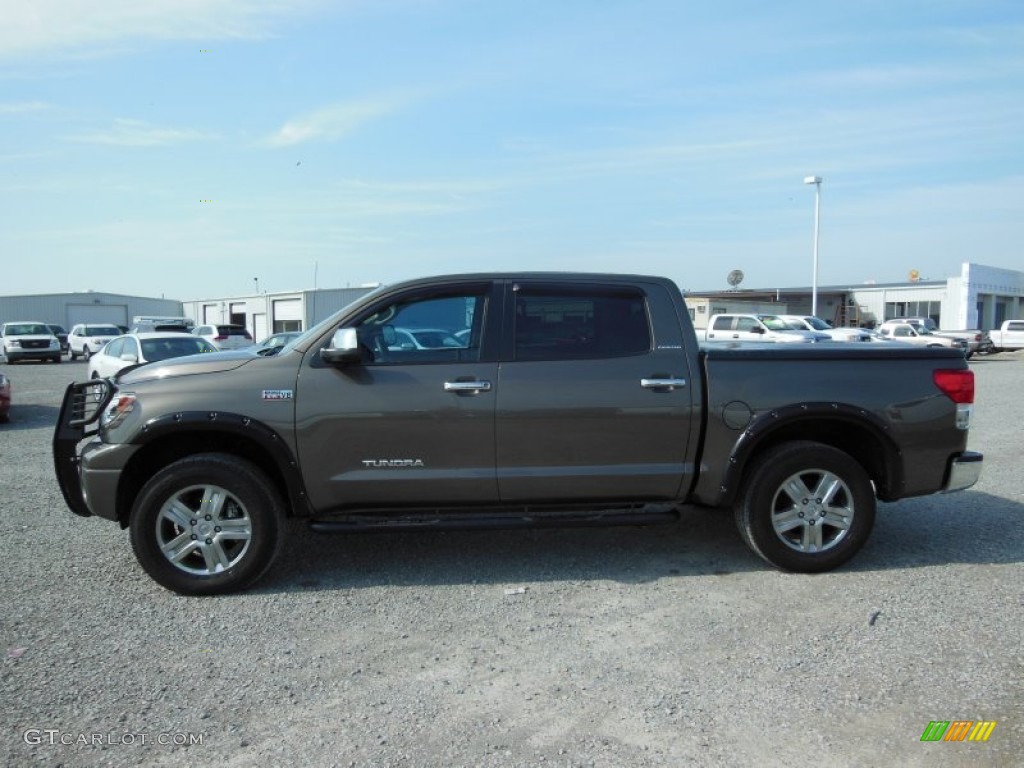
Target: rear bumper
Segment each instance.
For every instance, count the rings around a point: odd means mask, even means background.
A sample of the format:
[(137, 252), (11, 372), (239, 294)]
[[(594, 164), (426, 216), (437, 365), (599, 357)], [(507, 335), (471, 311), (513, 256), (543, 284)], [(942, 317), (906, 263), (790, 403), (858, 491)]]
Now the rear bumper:
[(974, 485), (980, 477), (983, 463), (983, 454), (966, 450), (964, 453), (951, 459), (948, 474), (948, 479), (942, 492), (951, 492), (965, 489)]

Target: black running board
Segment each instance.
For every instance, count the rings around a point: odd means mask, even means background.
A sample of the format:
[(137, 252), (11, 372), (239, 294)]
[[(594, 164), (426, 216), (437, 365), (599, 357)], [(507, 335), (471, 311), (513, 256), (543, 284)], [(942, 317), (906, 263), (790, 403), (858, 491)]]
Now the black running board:
[(541, 511), (526, 509), (511, 509), (482, 512), (459, 510), (449, 510), (411, 513), (407, 510), (386, 512), (377, 511), (355, 513), (337, 517), (311, 519), (308, 524), (311, 530), (320, 533), (362, 533), (383, 532), (471, 530), (504, 530), (530, 528), (569, 528), (623, 526), (643, 526), (676, 522), (681, 514), (675, 505), (651, 505), (633, 508), (620, 508), (603, 510)]

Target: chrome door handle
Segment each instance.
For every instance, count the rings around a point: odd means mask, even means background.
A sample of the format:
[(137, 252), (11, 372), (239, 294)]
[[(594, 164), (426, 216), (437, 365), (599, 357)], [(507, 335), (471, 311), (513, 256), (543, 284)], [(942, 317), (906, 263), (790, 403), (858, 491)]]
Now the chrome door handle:
[(680, 378), (642, 378), (640, 381), (641, 387), (648, 389), (664, 389), (673, 390), (678, 387), (685, 387), (687, 383), (686, 379)]
[(447, 381), (443, 384), (445, 392), (466, 393), (484, 392), (490, 391), (492, 386), (490, 381)]

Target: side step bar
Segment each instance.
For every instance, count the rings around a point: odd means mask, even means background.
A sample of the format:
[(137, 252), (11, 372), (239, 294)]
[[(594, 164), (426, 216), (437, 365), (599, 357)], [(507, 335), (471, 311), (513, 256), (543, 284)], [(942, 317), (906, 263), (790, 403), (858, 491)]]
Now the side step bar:
[(468, 530), (504, 530), (530, 528), (564, 528), (653, 525), (674, 522), (680, 518), (680, 510), (675, 505), (652, 504), (633, 508), (621, 508), (604, 510), (542, 511), (506, 509), (483, 512), (469, 512), (461, 510), (430, 511), (411, 515), (408, 510), (389, 514), (378, 511), (357, 513), (331, 518), (316, 518), (309, 521), (309, 529), (319, 533), (376, 533), (432, 530), (443, 531)]

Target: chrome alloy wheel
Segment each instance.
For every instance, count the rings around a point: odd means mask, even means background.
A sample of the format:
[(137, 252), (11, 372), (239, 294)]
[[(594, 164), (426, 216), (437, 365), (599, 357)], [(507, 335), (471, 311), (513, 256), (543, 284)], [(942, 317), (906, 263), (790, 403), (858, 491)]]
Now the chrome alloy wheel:
[(243, 559), (249, 547), (252, 536), (252, 523), (249, 513), (238, 498), (221, 487), (213, 485), (195, 485), (177, 492), (162, 505), (156, 519), (156, 540), (161, 552), (175, 568), (193, 575), (212, 575), (226, 571)]
[(828, 471), (820, 469), (808, 469), (792, 475), (783, 482), (776, 492), (772, 504), (771, 522), (776, 536), (788, 547), (799, 552), (810, 553), (824, 552), (834, 547), (845, 538), (853, 522), (855, 511), (854, 497), (850, 489), (840, 477)]

